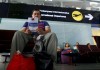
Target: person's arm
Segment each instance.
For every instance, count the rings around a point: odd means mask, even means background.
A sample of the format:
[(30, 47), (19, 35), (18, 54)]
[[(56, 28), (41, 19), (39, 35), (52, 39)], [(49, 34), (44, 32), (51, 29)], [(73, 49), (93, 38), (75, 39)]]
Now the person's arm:
[(26, 31), (28, 26), (28, 22), (25, 22), (23, 26), (20, 30), (20, 31), (25, 32)]
[(22, 27), (20, 30), (20, 31), (25, 32), (27, 29), (27, 27)]
[(19, 30), (27, 34), (31, 34), (31, 32), (28, 27), (28, 22), (25, 22), (25, 23), (21, 29)]

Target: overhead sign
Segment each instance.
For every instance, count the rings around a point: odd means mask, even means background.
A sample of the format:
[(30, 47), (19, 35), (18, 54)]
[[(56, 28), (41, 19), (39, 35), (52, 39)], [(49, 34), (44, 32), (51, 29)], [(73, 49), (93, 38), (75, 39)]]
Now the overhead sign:
[(72, 18), (77, 21), (79, 21), (83, 20), (83, 14), (79, 11), (73, 11), (72, 14)]
[(84, 10), (80, 10), (69, 8), (60, 8), (59, 10), (54, 7), (53, 6), (52, 10), (50, 9), (46, 9), (42, 8), (44, 9), (41, 8), (41, 13), (42, 19), (53, 20), (58, 21), (62, 21), (73, 22), (86, 23), (92, 23), (99, 24), (100, 20), (99, 22), (100, 16), (100, 12), (96, 11), (90, 11)]
[(64, 18), (65, 20), (67, 14), (68, 16), (69, 12), (56, 11), (43, 10), (39, 10), (42, 12), (41, 15), (42, 17), (46, 16), (47, 17), (51, 17), (60, 18)]
[(90, 14), (88, 14), (84, 16), (86, 17), (84, 18), (88, 18), (90, 20), (94, 19), (92, 18), (94, 17)]
[(9, 3), (0, 3), (0, 6), (3, 6), (1, 7), (0, 8), (0, 15), (1, 19), (2, 17), (11, 18), (15, 18), (28, 19), (26, 18), (31, 17), (32, 11), (33, 9), (38, 7), (40, 9), (41, 13), (41, 19), (44, 20), (61, 21), (70, 22), (88, 23), (95, 24), (100, 24), (100, 11), (92, 11), (84, 10), (80, 9), (80, 10), (73, 8), (58, 7), (47, 6), (39, 5), (32, 5), (24, 4), (16, 3), (18, 4), (13, 3), (15, 4)]

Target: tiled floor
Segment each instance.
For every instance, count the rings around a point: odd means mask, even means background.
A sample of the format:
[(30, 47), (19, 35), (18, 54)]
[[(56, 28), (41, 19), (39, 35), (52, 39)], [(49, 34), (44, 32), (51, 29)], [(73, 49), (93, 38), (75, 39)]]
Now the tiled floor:
[[(100, 70), (100, 63), (95, 63), (89, 64), (91, 63), (87, 64), (77, 64), (77, 66), (64, 64), (56, 64), (55, 69), (56, 70)], [(6, 70), (7, 63), (0, 63), (0, 70)]]
[[(55, 70), (100, 70), (100, 63), (79, 63), (81, 64), (77, 63), (75, 67), (75, 65), (61, 64), (55, 64)], [(5, 58), (0, 55), (0, 70), (6, 70), (6, 68), (8, 64), (9, 63), (3, 63), (4, 59)], [(6, 61), (9, 61), (9, 57), (8, 60)]]

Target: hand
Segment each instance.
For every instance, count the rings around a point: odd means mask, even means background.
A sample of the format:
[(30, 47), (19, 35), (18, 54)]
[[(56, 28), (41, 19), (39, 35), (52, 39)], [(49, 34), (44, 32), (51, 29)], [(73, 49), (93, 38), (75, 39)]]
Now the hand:
[(31, 34), (31, 31), (27, 28), (25, 31), (26, 34)]
[(17, 54), (21, 54), (21, 53), (18, 49)]
[(37, 28), (36, 31), (40, 34), (45, 34), (45, 31), (41, 28)]

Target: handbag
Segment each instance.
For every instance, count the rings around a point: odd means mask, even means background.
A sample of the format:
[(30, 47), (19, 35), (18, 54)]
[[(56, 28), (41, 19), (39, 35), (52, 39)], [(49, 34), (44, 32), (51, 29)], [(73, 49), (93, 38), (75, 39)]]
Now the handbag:
[[(34, 49), (37, 50), (35, 52), (35, 56), (34, 54), (35, 58), (35, 61), (37, 70), (53, 70), (53, 60), (51, 55), (47, 53), (47, 47), (45, 47), (43, 42), (43, 38), (37, 41), (39, 43), (36, 43), (36, 47), (39, 47)], [(48, 41), (49, 41), (49, 40), (48, 39)], [(40, 49), (39, 50), (39, 48), (40, 48)]]
[(15, 53), (12, 58), (8, 65), (6, 70), (36, 70), (36, 66), (34, 60), (34, 58), (32, 57), (27, 57), (21, 54), (19, 54)]

